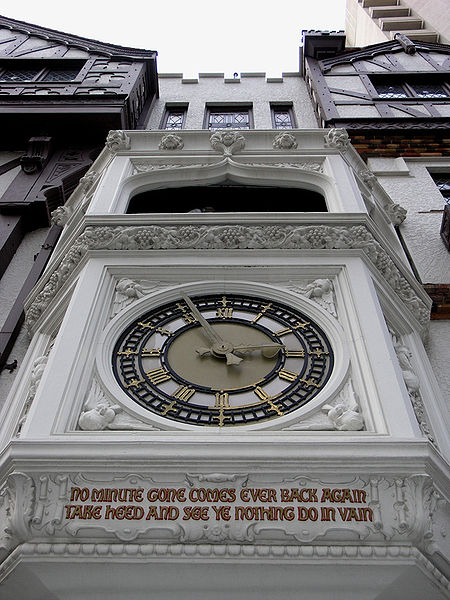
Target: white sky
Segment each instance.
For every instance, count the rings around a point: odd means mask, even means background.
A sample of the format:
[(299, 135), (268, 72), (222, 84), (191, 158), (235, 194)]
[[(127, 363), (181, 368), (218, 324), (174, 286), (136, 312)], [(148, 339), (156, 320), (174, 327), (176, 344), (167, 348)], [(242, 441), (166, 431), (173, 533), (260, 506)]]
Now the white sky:
[(158, 72), (180, 72), (187, 77), (196, 76), (201, 72), (222, 72), (229, 76), (236, 72), (264, 72), (269, 76), (280, 76), (282, 72), (297, 71), (299, 67), (298, 50), (301, 43), (301, 33), (303, 29), (339, 30), (345, 28), (345, 0), (221, 0), (123, 0), (119, 2), (100, 0), (1, 0), (0, 15), (109, 43), (158, 51)]

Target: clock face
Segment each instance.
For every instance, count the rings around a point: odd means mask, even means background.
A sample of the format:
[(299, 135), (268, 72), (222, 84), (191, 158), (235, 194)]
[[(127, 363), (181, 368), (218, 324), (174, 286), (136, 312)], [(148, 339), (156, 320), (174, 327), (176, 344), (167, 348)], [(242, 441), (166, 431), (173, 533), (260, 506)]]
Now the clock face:
[(286, 415), (311, 401), (325, 385), (331, 374), (333, 366), (333, 354), (331, 345), (321, 328), (307, 316), (289, 306), (263, 298), (232, 294), (216, 294), (191, 297), (184, 295), (178, 300), (153, 309), (129, 325), (119, 338), (114, 348), (112, 363), (116, 380), (125, 393), (142, 407), (164, 418), (191, 425), (224, 427), (255, 424)]

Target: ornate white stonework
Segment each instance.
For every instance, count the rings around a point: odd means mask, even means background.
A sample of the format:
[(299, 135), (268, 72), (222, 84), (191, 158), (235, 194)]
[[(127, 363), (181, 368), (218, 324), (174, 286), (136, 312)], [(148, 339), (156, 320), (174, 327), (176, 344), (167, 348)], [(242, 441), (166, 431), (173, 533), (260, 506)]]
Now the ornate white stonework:
[(118, 130), (110, 131), (106, 139), (106, 146), (111, 153), (115, 153), (123, 150), (127, 150), (131, 147), (131, 142), (129, 137), (124, 131)]
[(245, 140), (244, 136), (237, 132), (225, 130), (226, 131), (219, 130), (212, 134), (210, 138), (210, 143), (212, 148), (226, 156), (231, 155), (245, 148)]
[(113, 250), (160, 250), (205, 249), (209, 250), (230, 249), (306, 249), (310, 250), (329, 249), (341, 250), (348, 249), (360, 249), (381, 275), (385, 279), (418, 321), (424, 325), (428, 322), (429, 309), (415, 293), (411, 285), (384, 249), (364, 225), (344, 226), (312, 225), (279, 225), (255, 226), (240, 225), (210, 226), (194, 225), (164, 226), (156, 225), (124, 227), (90, 226), (78, 237), (29, 308), (26, 319), (28, 327), (32, 327), (87, 251), (104, 249)]

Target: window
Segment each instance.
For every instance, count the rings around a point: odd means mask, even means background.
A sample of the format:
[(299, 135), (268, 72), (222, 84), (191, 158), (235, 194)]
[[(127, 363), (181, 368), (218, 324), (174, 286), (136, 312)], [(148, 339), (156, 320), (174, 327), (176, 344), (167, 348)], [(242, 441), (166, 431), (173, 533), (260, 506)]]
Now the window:
[(391, 83), (375, 83), (374, 86), (379, 97), (388, 99), (409, 98), (405, 90), (401, 84)]
[(444, 198), (446, 203), (450, 205), (450, 173), (430, 173), (430, 174), (439, 190)]
[(176, 107), (167, 107), (163, 119), (161, 129), (174, 130), (178, 130), (183, 128), (185, 122), (187, 111), (187, 106), (180, 106)]
[(251, 111), (249, 107), (209, 107), (207, 111), (207, 128), (211, 130), (222, 129), (251, 129)]
[(371, 81), (379, 98), (388, 99), (407, 99), (411, 98), (432, 99), (446, 99), (450, 97), (450, 87), (443, 81), (424, 78), (420, 80), (414, 77), (401, 79), (397, 77), (396, 80), (389, 78), (380, 78), (373, 76)]
[(204, 186), (172, 187), (141, 192), (131, 198), (126, 214), (153, 213), (202, 213), (221, 212), (225, 213), (256, 212), (280, 213), (285, 212), (328, 212), (324, 196), (318, 192), (301, 188), (270, 186), (242, 185), (228, 180), (222, 183)]
[(271, 108), (272, 122), (274, 129), (290, 129), (294, 128), (294, 118), (293, 113), (292, 106), (288, 105), (273, 105), (272, 103)]
[(80, 71), (84, 63), (78, 61), (74, 63), (73, 61), (55, 64), (50, 62), (36, 62), (17, 61), (15, 62), (9, 61), (0, 65), (0, 82), (59, 82), (71, 81), (75, 79)]
[(77, 74), (78, 76), (79, 69), (59, 68), (55, 69), (49, 69), (45, 72), (40, 80), (53, 82), (70, 81), (76, 79)]

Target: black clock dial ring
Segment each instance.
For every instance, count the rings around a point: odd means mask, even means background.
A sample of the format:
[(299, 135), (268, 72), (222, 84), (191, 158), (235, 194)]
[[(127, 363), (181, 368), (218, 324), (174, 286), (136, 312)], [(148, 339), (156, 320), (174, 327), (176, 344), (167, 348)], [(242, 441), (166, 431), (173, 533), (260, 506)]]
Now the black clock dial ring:
[[(215, 294), (175, 301), (156, 308), (131, 323), (119, 338), (114, 348), (113, 369), (117, 381), (124, 392), (142, 407), (167, 419), (193, 425), (228, 426), (258, 423), (290, 413), (313, 399), (329, 379), (333, 366), (333, 351), (330, 342), (320, 327), (305, 315), (293, 308), (275, 301), (244, 295), (233, 294), (219, 295)], [(229, 362), (225, 352), (221, 354), (214, 345), (218, 341), (229, 344), (227, 351), (238, 357), (238, 361)], [(189, 309), (195, 303), (195, 312)]]

